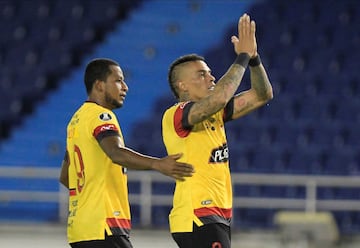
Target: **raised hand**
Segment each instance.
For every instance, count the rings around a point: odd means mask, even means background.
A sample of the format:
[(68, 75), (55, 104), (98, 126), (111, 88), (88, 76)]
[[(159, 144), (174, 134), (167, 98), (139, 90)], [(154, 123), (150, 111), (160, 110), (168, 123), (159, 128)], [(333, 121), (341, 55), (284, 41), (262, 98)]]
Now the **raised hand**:
[(238, 37), (236, 36), (232, 36), (231, 38), (231, 42), (233, 43), (236, 54), (244, 53), (248, 53), (250, 57), (255, 57), (257, 54), (257, 46), (256, 39), (255, 35), (256, 27), (255, 21), (251, 20), (249, 15), (245, 13), (239, 18), (238, 27)]

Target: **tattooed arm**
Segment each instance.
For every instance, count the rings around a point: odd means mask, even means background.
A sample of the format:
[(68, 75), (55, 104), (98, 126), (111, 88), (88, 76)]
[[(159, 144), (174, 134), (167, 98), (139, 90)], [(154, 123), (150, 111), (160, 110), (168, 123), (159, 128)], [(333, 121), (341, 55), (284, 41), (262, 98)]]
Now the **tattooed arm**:
[[(238, 56), (234, 63), (230, 67), (227, 71), (219, 80), (216, 85), (213, 82), (213, 89), (210, 94), (194, 103), (189, 112), (188, 119), (189, 124), (193, 125), (202, 121), (225, 107), (228, 102), (234, 95), (240, 84), (249, 61), (250, 57), (256, 55), (255, 23), (254, 21), (250, 21), (250, 17), (246, 14), (240, 17), (238, 25), (238, 37), (232, 35), (231, 40), (234, 46), (235, 51)], [(210, 74), (210, 70), (206, 73)]]
[(234, 95), (240, 83), (245, 71), (245, 68), (238, 64), (233, 64), (215, 86), (212, 94), (194, 103), (189, 112), (188, 119), (190, 125), (193, 125), (202, 121), (206, 119), (212, 115), (225, 107), (227, 103)]
[(256, 66), (250, 66), (251, 89), (241, 92), (235, 96), (234, 103), (234, 108), (233, 112), (232, 119), (236, 119), (247, 114), (252, 111), (263, 105), (267, 102), (273, 98), (273, 94), (272, 87), (269, 80), (264, 66), (261, 64)]

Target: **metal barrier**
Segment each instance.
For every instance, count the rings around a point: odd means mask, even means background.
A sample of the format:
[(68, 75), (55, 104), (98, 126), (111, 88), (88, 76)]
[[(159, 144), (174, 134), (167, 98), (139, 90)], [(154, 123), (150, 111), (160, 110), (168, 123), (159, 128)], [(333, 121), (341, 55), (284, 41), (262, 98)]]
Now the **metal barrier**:
[[(344, 210), (347, 211), (360, 211), (360, 200), (332, 199), (325, 200), (317, 198), (317, 187), (347, 187), (360, 188), (360, 176), (324, 176), (302, 175), (268, 174), (252, 174), (232, 173), (232, 179), (233, 185), (246, 185), (301, 186), (306, 188), (306, 195), (304, 199), (279, 198), (269, 197), (242, 197), (234, 196), (233, 208), (268, 208), (291, 209), (303, 210), (307, 212)], [(152, 191), (152, 183), (157, 182), (174, 182), (171, 178), (164, 176), (157, 172), (139, 171), (128, 171), (128, 178), (129, 182), (140, 182), (140, 192), (137, 194), (129, 194), (130, 203), (140, 205), (140, 224), (143, 226), (148, 226), (152, 224), (151, 213), (151, 206), (172, 205), (172, 195), (155, 195)], [(67, 213), (67, 190), (61, 185), (58, 192), (32, 191), (30, 195), (29, 191), (0, 190), (0, 202), (19, 201), (35, 201), (33, 202), (50, 201), (59, 202), (59, 221), (65, 221)], [(56, 168), (24, 167), (0, 166), (0, 178), (19, 178), (58, 179), (60, 169)]]

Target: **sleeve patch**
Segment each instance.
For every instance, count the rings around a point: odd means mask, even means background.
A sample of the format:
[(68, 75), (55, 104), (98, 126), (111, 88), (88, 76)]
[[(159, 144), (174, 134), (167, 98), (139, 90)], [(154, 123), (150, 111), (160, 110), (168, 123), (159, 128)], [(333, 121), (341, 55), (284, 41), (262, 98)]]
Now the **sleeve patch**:
[(102, 133), (106, 132), (109, 132), (114, 133), (112, 132), (118, 133), (119, 131), (115, 124), (109, 123), (106, 124), (101, 125), (97, 127), (96, 127), (93, 133), (93, 135), (97, 140), (98, 138), (98, 136), (103, 136), (104, 134)]
[(108, 121), (112, 119), (112, 118), (111, 114), (104, 112), (105, 113), (101, 113), (99, 116), (99, 119), (103, 121)]

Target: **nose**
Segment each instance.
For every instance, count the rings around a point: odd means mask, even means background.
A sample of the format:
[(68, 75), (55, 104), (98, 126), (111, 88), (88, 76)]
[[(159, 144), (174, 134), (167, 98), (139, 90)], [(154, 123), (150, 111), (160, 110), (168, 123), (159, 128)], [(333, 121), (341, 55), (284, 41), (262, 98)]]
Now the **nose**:
[(214, 83), (216, 79), (212, 74), (209, 74), (211, 82), (213, 82)]
[(129, 89), (126, 83), (125, 82), (124, 80), (122, 83), (122, 89), (127, 92)]

